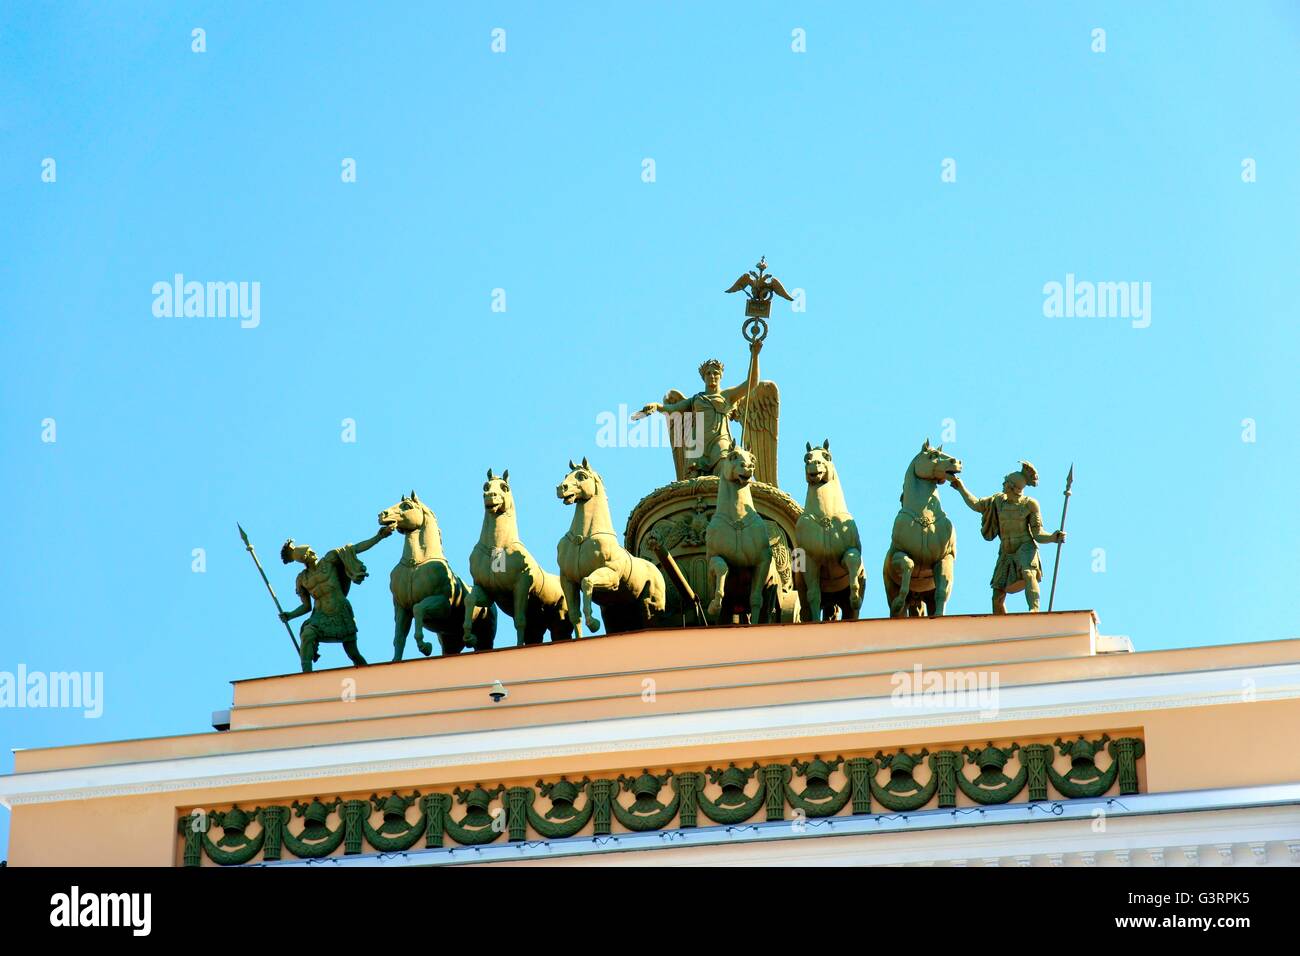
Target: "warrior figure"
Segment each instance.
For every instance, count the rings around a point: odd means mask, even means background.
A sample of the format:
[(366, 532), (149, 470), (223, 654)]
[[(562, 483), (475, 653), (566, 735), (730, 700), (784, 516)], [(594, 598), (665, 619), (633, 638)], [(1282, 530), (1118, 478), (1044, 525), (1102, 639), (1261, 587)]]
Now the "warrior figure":
[(281, 619), (286, 622), (310, 613), (311, 617), (301, 628), (301, 666), (303, 672), (312, 672), (314, 661), (319, 660), (318, 643), (341, 643), (348, 657), (355, 665), (362, 666), (368, 664), (357, 648), (357, 628), (352, 607), (347, 597), (351, 584), (363, 582), (368, 572), (357, 556), (393, 533), (392, 527), (381, 527), (373, 537), (356, 545), (349, 545), (329, 551), (321, 558), (308, 545), (296, 545), (290, 537), (281, 548), (281, 559), (286, 565), (296, 561), (305, 565), (295, 580), (295, 589), (302, 603), (297, 609), (280, 613)]
[(1006, 594), (1025, 590), (1029, 612), (1039, 611), (1041, 569), (1038, 544), (1064, 543), (1065, 532), (1044, 533), (1039, 502), (1023, 493), (1026, 487), (1038, 485), (1038, 473), (1029, 462), (1021, 461), (1021, 469), (1005, 476), (1002, 493), (978, 499), (967, 490), (958, 476), (950, 476), (951, 483), (971, 509), (983, 514), (982, 533), (986, 540), (1001, 539), (1000, 549), (991, 582), (993, 614), (1005, 614)]

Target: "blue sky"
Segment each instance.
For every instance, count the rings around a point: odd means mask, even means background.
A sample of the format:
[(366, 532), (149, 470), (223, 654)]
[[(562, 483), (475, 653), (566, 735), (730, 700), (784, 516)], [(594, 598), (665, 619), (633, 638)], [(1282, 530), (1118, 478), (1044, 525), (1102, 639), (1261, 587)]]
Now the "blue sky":
[[(377, 511), (414, 486), (435, 511), (459, 573), (479, 531), (483, 470), (510, 468), (524, 540), (548, 567), (571, 515), (553, 496), (568, 457), (588, 455), (606, 478), (619, 528), (632, 504), (671, 475), (665, 449), (596, 448), (597, 415), (697, 387), (696, 365), (715, 354), (742, 377), (741, 304), (721, 291), (763, 254), (788, 287), (806, 289), (805, 314), (778, 302), (761, 369), (782, 387), (781, 483), (802, 501), (802, 443), (829, 437), (867, 555), (866, 613), (886, 613), (879, 573), (906, 461), (951, 418), (971, 490), (990, 495), (1022, 456), (1043, 473), (1038, 495), (1054, 527), (1066, 468), (1077, 465), (1057, 606), (1097, 609), (1104, 632), (1130, 634), (1139, 649), (1296, 637), (1297, 513), (1296, 270), (1300, 216), (1300, 6), (1266, 3), (1022, 3), (975, 10), (941, 4), (473, 4), (7, 4), (0, 13), (0, 515), (8, 601), (0, 670), (104, 672), (104, 711), (0, 710), (0, 772), (12, 769), (10, 749), (199, 731), (230, 701), (229, 680), (294, 670), (297, 661), (234, 528), (243, 522), (286, 600), (294, 577), (275, 555), (289, 534), (322, 550), (371, 535)], [(190, 279), (260, 282), (260, 321), (154, 317), (152, 286), (179, 273)], [(1043, 287), (1070, 274), (1087, 281), (1151, 283), (1149, 327), (1121, 318), (1045, 318)], [(995, 546), (980, 539), (977, 518), (943, 492), (960, 538), (952, 613), (984, 613)], [(378, 662), (392, 647), (387, 571), (400, 553), (397, 538), (365, 555), (374, 577), (353, 592), (364, 654)], [(206, 30), (206, 53), (191, 52), (194, 27)], [(341, 182), (343, 159), (356, 160), (357, 182)], [(342, 650), (326, 646), (321, 666), (342, 664)], [(493, 28), (506, 30), (506, 52), (491, 51)], [(193, 548), (206, 549), (206, 572), (192, 571)], [(341, 441), (343, 419), (356, 421), (356, 442)]]

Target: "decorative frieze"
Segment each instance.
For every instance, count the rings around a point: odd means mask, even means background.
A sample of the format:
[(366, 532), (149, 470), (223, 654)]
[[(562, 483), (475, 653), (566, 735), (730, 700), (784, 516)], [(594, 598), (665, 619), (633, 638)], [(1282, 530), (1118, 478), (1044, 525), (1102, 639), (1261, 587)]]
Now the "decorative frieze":
[[(1129, 736), (1113, 740), (1104, 733), (1100, 738), (1036, 743), (910, 752), (905, 748), (872, 756), (796, 759), (789, 762), (663, 772), (595, 779), (539, 781), (533, 786), (456, 787), (451, 793), (413, 791), (359, 799), (314, 797), (309, 803), (195, 811), (177, 821), (184, 866), (201, 866), (203, 857), (222, 866), (278, 861), (285, 855), (311, 860), (332, 855), (342, 846), (344, 855), (402, 852), (416, 847), (481, 846), (498, 841), (555, 840), (577, 836), (588, 828), (596, 838), (613, 834), (615, 823), (627, 832), (683, 830), (705, 825), (738, 826), (760, 815), (768, 822), (790, 819), (794, 823), (841, 814), (901, 813), (957, 807), (958, 792), (977, 805), (1007, 804), (1026, 793), (1026, 802), (1101, 797), (1117, 785), (1120, 795), (1138, 793), (1137, 761), (1144, 756), (1143, 740)], [(1054, 766), (1057, 756), (1069, 759), (1069, 769), (1062, 773)], [(837, 789), (830, 782), (838, 770), (844, 780)], [(1100, 768), (1096, 758), (1104, 751), (1110, 759)]]

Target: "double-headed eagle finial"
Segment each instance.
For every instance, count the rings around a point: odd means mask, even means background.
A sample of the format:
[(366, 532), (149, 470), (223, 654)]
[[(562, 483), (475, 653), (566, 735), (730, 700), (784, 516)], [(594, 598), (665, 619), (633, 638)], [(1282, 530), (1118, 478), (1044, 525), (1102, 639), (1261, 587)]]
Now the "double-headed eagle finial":
[(786, 291), (779, 279), (774, 276), (765, 274), (767, 266), (765, 257), (761, 257), (755, 268), (740, 276), (732, 286), (725, 291), (729, 293), (745, 290), (749, 300), (768, 302), (774, 293), (792, 302), (794, 298)]

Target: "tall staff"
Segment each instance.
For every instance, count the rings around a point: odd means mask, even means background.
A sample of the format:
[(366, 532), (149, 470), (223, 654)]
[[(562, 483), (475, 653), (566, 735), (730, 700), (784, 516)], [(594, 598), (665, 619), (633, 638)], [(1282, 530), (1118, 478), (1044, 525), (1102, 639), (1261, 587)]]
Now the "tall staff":
[[(745, 313), (746, 319), (742, 327), (742, 334), (750, 346), (750, 359), (746, 395), (750, 394), (755, 384), (757, 369), (757, 354), (768, 332), (768, 320), (771, 312), (771, 298), (774, 293), (790, 301), (794, 301), (776, 277), (766, 273), (767, 264), (765, 257), (761, 257), (755, 268), (740, 277), (726, 292), (745, 291), (747, 297)], [(747, 425), (750, 402), (747, 398), (742, 419), (742, 444), (747, 437)]]
[(745, 401), (742, 422), (741, 442), (743, 446), (748, 437), (747, 424), (751, 402), (747, 397), (752, 395), (757, 376), (757, 356), (762, 343), (767, 336), (768, 326), (765, 320), (752, 318), (747, 319), (742, 329), (742, 333), (750, 345), (750, 358), (746, 389), (747, 400)]
[[(1064, 494), (1064, 502), (1060, 530), (1064, 532), (1066, 523), (1066, 519), (1073, 480), (1073, 462), (1067, 476)], [(1058, 541), (1054, 566), (1052, 582), (1049, 598), (1049, 612), (1053, 610), (1054, 596), (1062, 544)]]
[[(237, 523), (240, 534), (248, 552), (252, 558), (271, 597), (279, 614), (283, 616), (283, 609), (266, 575), (254, 548), (242, 526)], [(297, 652), (301, 658), (301, 651), (299, 643), (287, 621), (281, 620)]]

